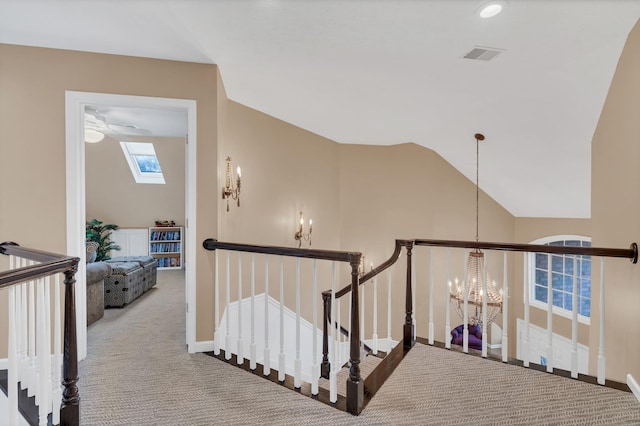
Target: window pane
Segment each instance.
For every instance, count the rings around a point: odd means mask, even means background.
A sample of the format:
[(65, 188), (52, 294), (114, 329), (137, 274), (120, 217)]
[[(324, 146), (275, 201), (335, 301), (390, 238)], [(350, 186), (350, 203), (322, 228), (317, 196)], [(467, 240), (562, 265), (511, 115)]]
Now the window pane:
[(573, 274), (574, 272), (574, 261), (575, 257), (573, 256), (565, 256), (564, 259), (564, 272), (567, 274)]
[(563, 257), (554, 255), (552, 257), (552, 271), (555, 272), (563, 272)]
[(580, 304), (579, 309), (579, 313), (584, 316), (586, 317), (590, 317), (590, 300), (585, 298), (580, 298), (579, 301)]
[(535, 257), (535, 267), (540, 269), (544, 269), (544, 270), (548, 269), (548, 255), (546, 254), (537, 253)]
[(537, 269), (536, 268), (535, 275), (536, 273), (535, 280), (536, 284), (538, 284), (544, 286), (548, 286), (548, 273), (546, 270), (544, 271)]
[(552, 302), (554, 306), (557, 306), (561, 308), (563, 307), (563, 293), (559, 291), (554, 290), (553, 293), (553, 302)]
[(136, 155), (135, 159), (141, 172), (144, 173), (161, 173), (161, 169), (158, 161), (156, 156)]
[(563, 290), (568, 293), (573, 293), (573, 275), (564, 275), (563, 278), (564, 281)]
[(588, 278), (583, 278), (579, 280), (579, 295), (582, 297), (590, 298), (591, 294), (591, 280)]
[(580, 274), (585, 277), (590, 277), (591, 275), (591, 261), (583, 257), (582, 262)]
[(564, 309), (569, 310), (567, 311), (572, 311), (573, 307), (572, 306), (572, 299), (571, 295), (565, 294), (564, 301)]
[(585, 247), (591, 247), (591, 241), (582, 241), (582, 246)]
[(555, 272), (552, 275), (552, 288), (555, 290), (562, 290), (563, 288), (563, 275)]
[(567, 240), (569, 241), (565, 241), (565, 246), (580, 247), (581, 243), (580, 241), (576, 240)]
[(545, 287), (535, 285), (535, 300), (537, 300), (544, 303), (547, 303), (547, 288)]

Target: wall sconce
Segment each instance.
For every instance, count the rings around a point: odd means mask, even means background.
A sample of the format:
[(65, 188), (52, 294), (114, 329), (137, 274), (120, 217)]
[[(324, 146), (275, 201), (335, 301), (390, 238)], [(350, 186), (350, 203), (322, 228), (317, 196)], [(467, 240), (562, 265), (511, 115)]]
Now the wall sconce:
[(299, 227), (294, 236), (295, 240), (299, 242), (298, 248), (301, 248), (302, 240), (309, 241), (309, 245), (311, 246), (312, 223), (311, 218), (309, 221), (309, 232), (307, 233), (304, 232), (304, 224), (303, 213), (304, 212), (300, 211), (300, 220)]
[[(367, 272), (366, 271), (366, 265), (365, 256), (364, 253), (361, 257), (361, 260), (359, 265), (358, 266), (358, 273), (359, 277), (360, 277), (364, 276)], [(374, 270), (373, 269), (373, 264), (374, 263), (370, 262), (370, 271)]]
[(226, 211), (229, 212), (229, 198), (237, 201), (237, 206), (240, 207), (240, 199), (241, 177), (241, 170), (239, 166), (237, 168), (237, 172), (236, 185), (234, 189), (233, 182), (233, 177), (231, 171), (231, 158), (227, 156), (226, 161), (226, 166), (225, 185), (222, 189), (222, 199), (227, 201)]

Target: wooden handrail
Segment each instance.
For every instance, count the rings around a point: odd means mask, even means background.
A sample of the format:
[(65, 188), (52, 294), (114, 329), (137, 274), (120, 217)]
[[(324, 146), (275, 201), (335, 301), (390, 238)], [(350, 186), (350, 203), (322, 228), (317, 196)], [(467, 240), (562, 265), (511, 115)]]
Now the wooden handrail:
[(291, 257), (307, 258), (323, 260), (328, 260), (353, 263), (354, 261), (359, 263), (362, 255), (360, 252), (354, 252), (327, 250), (293, 248), (274, 246), (269, 246), (242, 244), (223, 242), (218, 241), (214, 239), (206, 239), (203, 243), (203, 247), (208, 250), (214, 250), (219, 249), (233, 251), (238, 251), (265, 254), (286, 256)]
[(556, 254), (580, 255), (623, 258), (628, 258), (635, 264), (638, 260), (638, 246), (635, 242), (631, 244), (629, 249), (622, 249), (591, 247), (557, 246), (533, 244), (528, 244), (493, 242), (462, 241), (450, 240), (415, 239), (414, 244), (418, 246), (435, 246), (439, 247), (481, 249), (506, 251), (529, 252)]

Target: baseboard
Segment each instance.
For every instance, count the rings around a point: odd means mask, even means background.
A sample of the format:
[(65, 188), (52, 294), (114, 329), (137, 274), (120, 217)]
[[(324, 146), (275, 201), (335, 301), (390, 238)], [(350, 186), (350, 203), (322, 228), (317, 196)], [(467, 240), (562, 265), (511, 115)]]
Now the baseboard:
[(500, 343), (496, 344), (488, 344), (488, 348), (491, 349), (497, 349), (502, 348), (502, 344)]
[(640, 386), (632, 376), (631, 374), (627, 374), (627, 385), (637, 399), (640, 401)]
[(214, 350), (214, 342), (215, 341), (212, 340), (208, 341), (197, 341), (190, 345), (189, 344), (188, 352), (191, 353), (205, 352), (209, 352)]

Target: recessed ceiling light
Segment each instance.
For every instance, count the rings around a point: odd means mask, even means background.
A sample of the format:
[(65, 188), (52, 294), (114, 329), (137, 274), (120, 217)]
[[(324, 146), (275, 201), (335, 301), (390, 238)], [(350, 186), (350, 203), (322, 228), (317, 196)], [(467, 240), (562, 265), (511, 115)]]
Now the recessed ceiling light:
[(485, 18), (489, 18), (494, 16), (501, 12), (502, 8), (503, 7), (499, 4), (492, 4), (485, 6), (480, 12), (480, 17)]
[(501, 12), (504, 8), (507, 2), (501, 1), (492, 1), (485, 4), (479, 9), (479, 16), (482, 18), (490, 18), (495, 16)]

